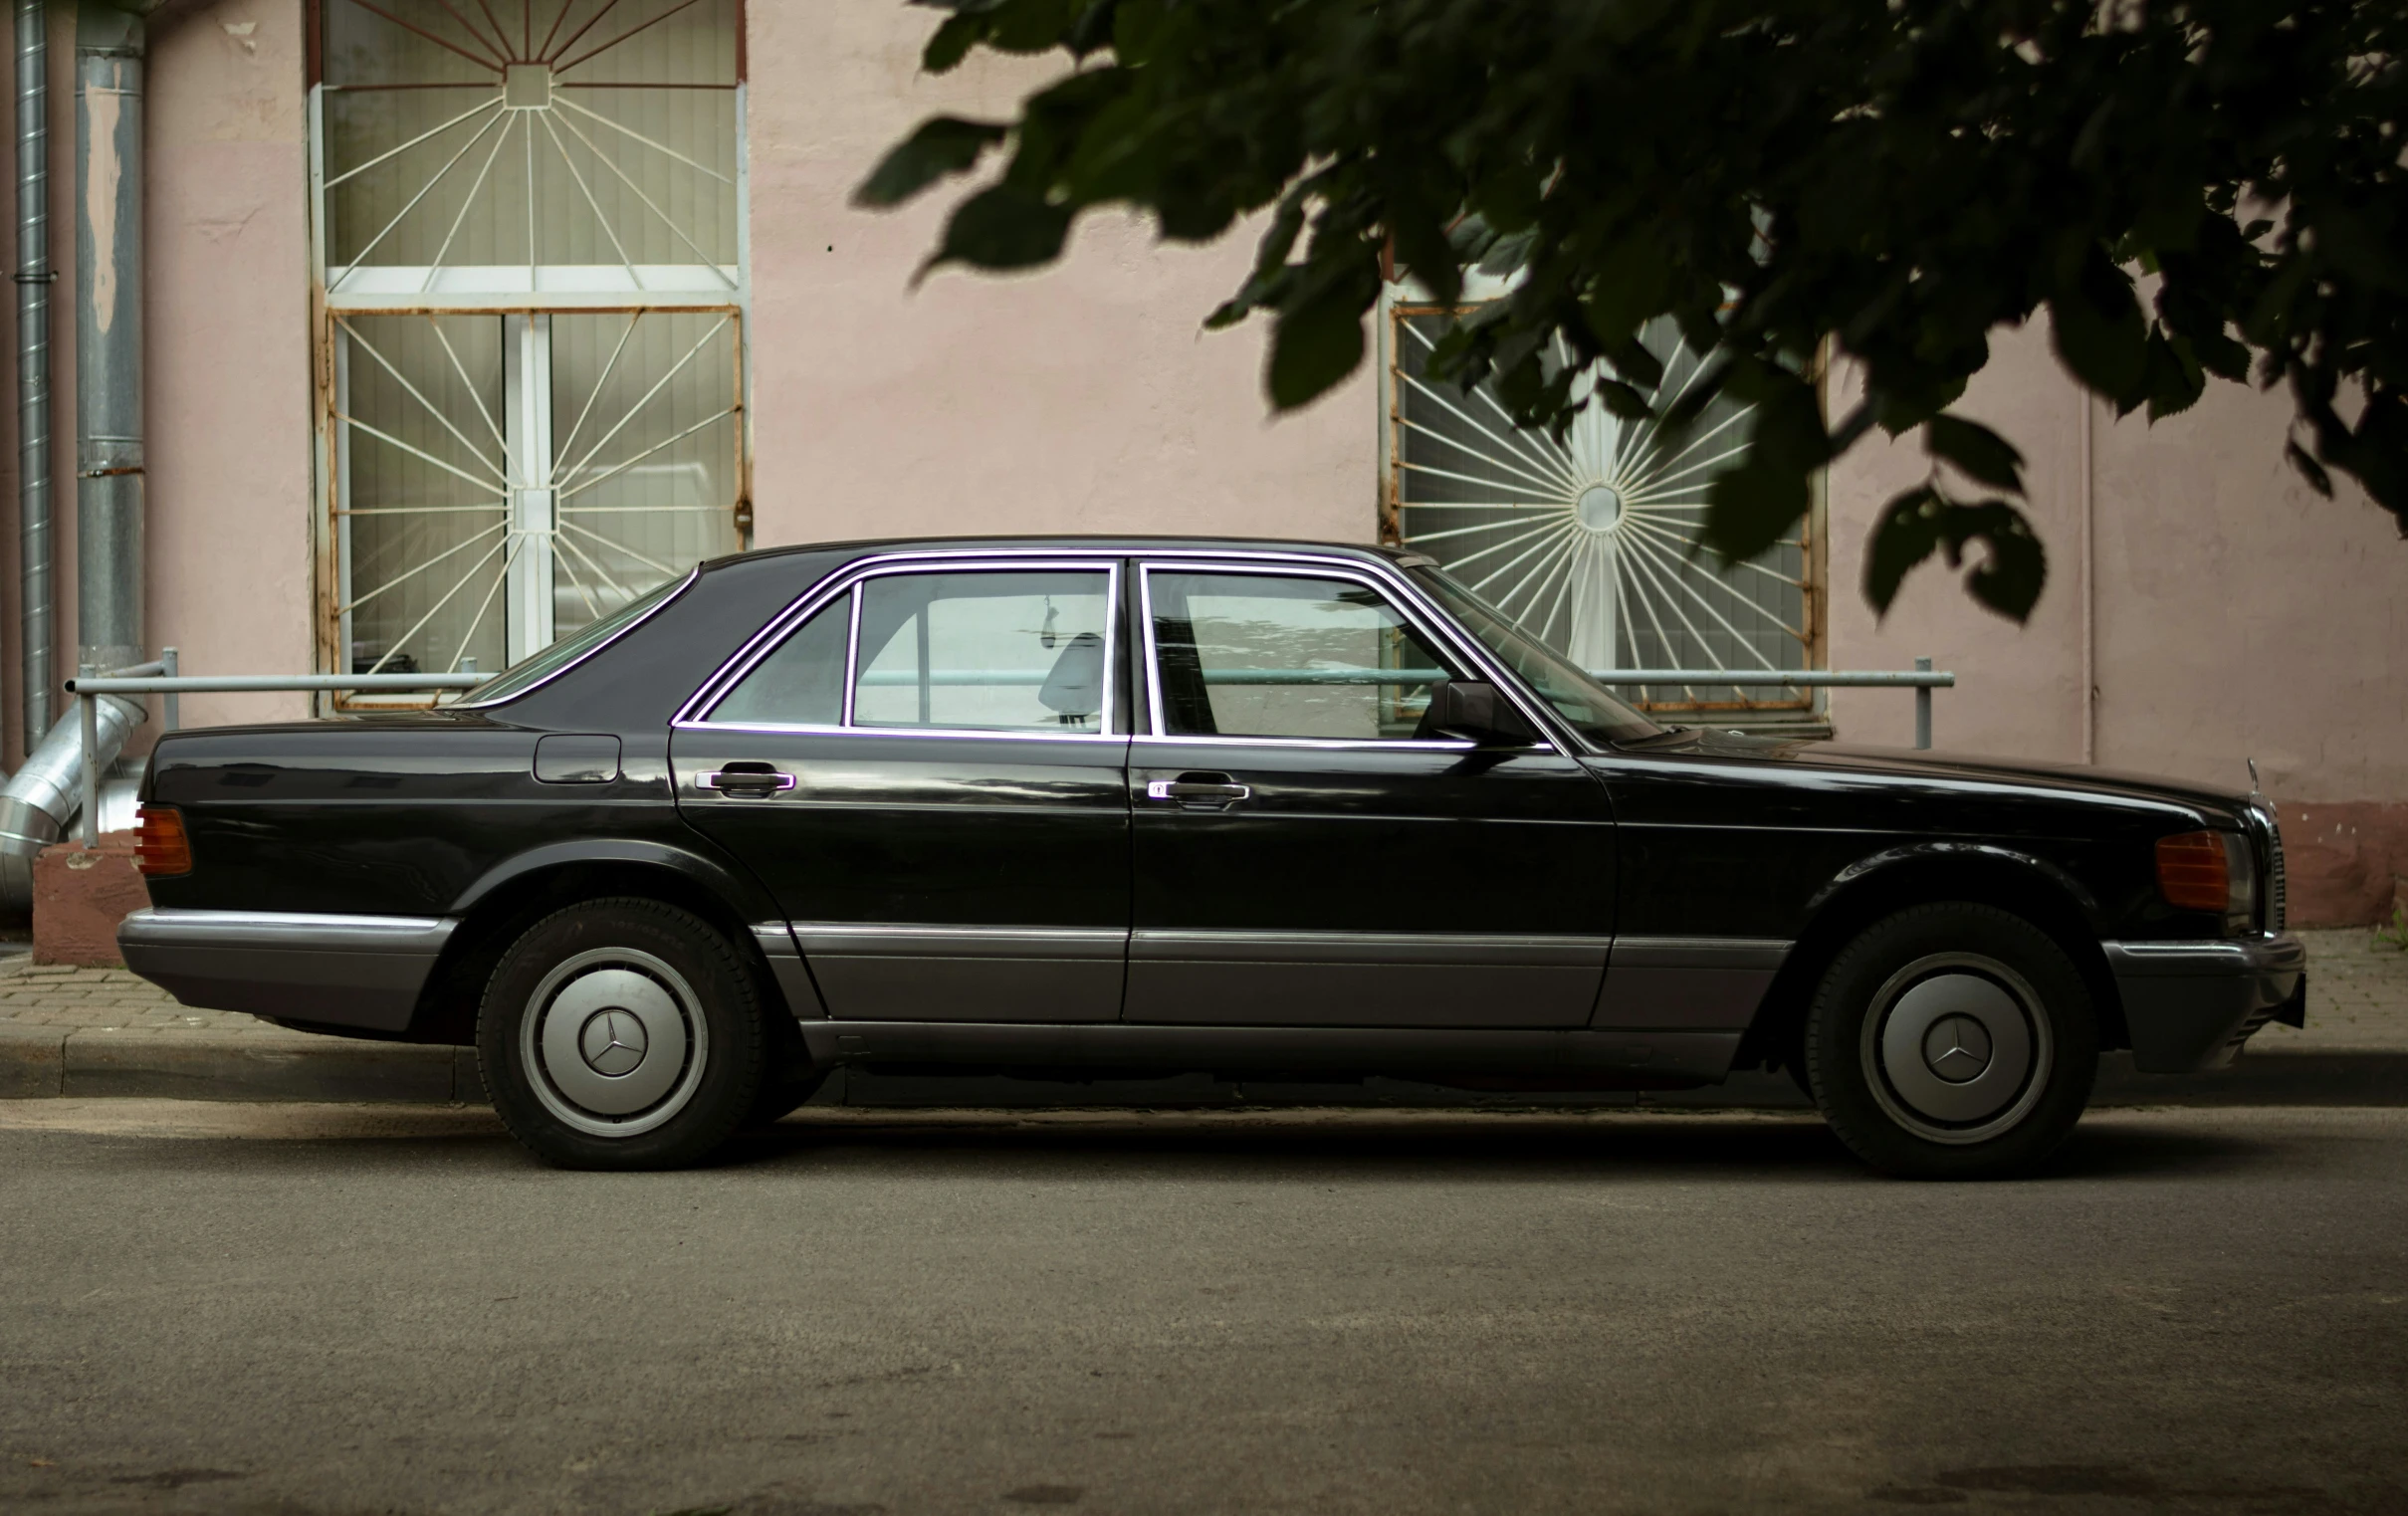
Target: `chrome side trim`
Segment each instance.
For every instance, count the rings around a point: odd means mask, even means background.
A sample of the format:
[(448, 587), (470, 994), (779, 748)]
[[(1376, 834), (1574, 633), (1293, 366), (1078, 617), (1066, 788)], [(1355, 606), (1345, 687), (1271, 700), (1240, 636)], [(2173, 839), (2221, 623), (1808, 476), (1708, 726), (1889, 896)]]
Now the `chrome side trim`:
[(1612, 962), (1615, 967), (1673, 969), (1777, 970), (1793, 946), (1791, 940), (1683, 937), (1619, 937), (1613, 942)]
[(1557, 967), (1594, 970), (1607, 958), (1611, 938), (1526, 935), (1330, 932), (1245, 932), (1140, 929), (1129, 935), (1132, 962), (1197, 962), (1204, 963), (1498, 966), (1512, 968)]
[(1152, 1067), (1168, 1070), (1322, 1069), (1355, 1073), (1525, 1074), (1632, 1072), (1675, 1082), (1718, 1083), (1727, 1073), (1741, 1037), (1737, 1032), (1664, 1032), (1631, 1035), (1586, 1030), (1172, 1025), (847, 1020), (804, 1024), (803, 1033), (816, 1063), (871, 1064), (886, 1062), (931, 1064)]
[(1599, 1027), (1738, 1031), (1749, 1026), (1793, 944), (1786, 940), (1670, 937), (1626, 937), (1615, 940), (1592, 1024)]
[(131, 914), (120, 926), (116, 939), (129, 968), (191, 1006), (244, 1012), (274, 1019), (396, 1033), (407, 1030), (424, 984), (457, 923), (453, 919), (148, 908)]
[(798, 1019), (826, 1017), (827, 1010), (787, 924), (780, 922), (755, 923), (751, 929), (754, 940), (768, 962), (772, 976), (785, 1000), (788, 1011)]
[(904, 924), (834, 924), (796, 923), (792, 931), (804, 955), (925, 958), (1015, 959), (1055, 961), (1120, 960), (1130, 939), (1127, 930), (1115, 928), (966, 927)]

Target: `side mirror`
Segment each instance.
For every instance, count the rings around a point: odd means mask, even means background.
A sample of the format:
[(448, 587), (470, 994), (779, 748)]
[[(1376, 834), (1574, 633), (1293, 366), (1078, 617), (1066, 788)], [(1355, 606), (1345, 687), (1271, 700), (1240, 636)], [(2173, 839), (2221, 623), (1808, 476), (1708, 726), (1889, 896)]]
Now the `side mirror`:
[(1482, 748), (1516, 748), (1534, 745), (1541, 736), (1524, 715), (1492, 683), (1443, 679), (1432, 686), (1430, 705), (1419, 728), (1423, 736), (1467, 740)]

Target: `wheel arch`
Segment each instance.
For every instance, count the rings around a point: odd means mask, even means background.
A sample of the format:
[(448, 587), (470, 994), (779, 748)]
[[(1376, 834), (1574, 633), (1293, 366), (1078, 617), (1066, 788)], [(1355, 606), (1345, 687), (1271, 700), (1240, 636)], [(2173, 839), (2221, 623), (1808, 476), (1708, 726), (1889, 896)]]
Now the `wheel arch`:
[(2047, 861), (2007, 848), (1987, 844), (1931, 843), (1898, 848), (1864, 859), (1838, 874), (1809, 901), (1805, 925), (1764, 997), (1734, 1062), (1736, 1067), (1778, 1068), (1794, 1057), (1808, 1007), (1829, 967), (1846, 946), (1873, 924), (1903, 908), (1943, 900), (1959, 900), (2000, 908), (2035, 924), (2069, 955), (2093, 998), (2101, 1049), (2130, 1046), (2119, 993), (2098, 939), (2096, 904), (2080, 883)]
[(410, 1041), (472, 1045), (480, 999), (504, 953), (535, 921), (579, 901), (616, 896), (649, 898), (690, 911), (726, 935), (752, 970), (764, 1005), (791, 1011), (751, 926), (777, 916), (751, 883), (713, 859), (659, 843), (598, 839), (536, 849), (498, 865), (465, 891), (448, 914), (460, 920), (420, 992), (408, 1034)]

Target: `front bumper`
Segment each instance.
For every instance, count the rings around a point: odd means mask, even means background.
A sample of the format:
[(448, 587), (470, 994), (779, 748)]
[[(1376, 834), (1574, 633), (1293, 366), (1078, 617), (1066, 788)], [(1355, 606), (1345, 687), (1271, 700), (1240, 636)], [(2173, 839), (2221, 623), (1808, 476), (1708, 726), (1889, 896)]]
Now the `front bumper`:
[(2299, 939), (2285, 933), (2222, 941), (2103, 943), (2107, 961), (2120, 992), (2136, 1068), (2143, 1072), (2184, 1073), (2216, 1069), (2229, 1064), (2244, 1042), (2270, 1020), (2303, 1021), (2306, 953)]
[(116, 939), (128, 968), (190, 1006), (246, 1012), (268, 1018), (396, 1034), (408, 1028), (419, 994), (456, 923), (448, 919), (165, 909), (135, 911), (121, 924)]

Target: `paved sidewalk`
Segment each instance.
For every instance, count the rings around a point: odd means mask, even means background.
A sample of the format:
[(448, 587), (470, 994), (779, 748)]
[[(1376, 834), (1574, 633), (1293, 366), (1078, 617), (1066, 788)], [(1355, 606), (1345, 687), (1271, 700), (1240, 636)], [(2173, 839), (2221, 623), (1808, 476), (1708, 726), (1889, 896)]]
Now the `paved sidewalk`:
[[(373, 1042), (288, 1031), (247, 1015), (187, 1008), (127, 971), (38, 966), (19, 956), (0, 962), (0, 1097), (123, 1095), (240, 1100), (483, 1102), (473, 1050)], [(2302, 932), (2309, 948), (2308, 1025), (2303, 1031), (2278, 1025), (2260, 1032), (2233, 1070), (2210, 1076), (2140, 1076), (2112, 1059), (2102, 1072), (2099, 1099), (2119, 1103), (2271, 1101), (2275, 1102), (2408, 1104), (2408, 956), (2360, 930)], [(819, 1097), (859, 1104), (920, 1104), (939, 1090), (959, 1089), (962, 1104), (1057, 1104), (1119, 1096), (1146, 1102), (1348, 1101), (1342, 1088), (1280, 1090), (1149, 1081), (1120, 1093), (1099, 1087), (1052, 1087), (1001, 1079), (940, 1082), (860, 1077)], [(1785, 1076), (1756, 1075), (1714, 1089), (1648, 1098), (1649, 1103), (1787, 1105), (1797, 1099)], [(1484, 1098), (1372, 1080), (1355, 1098), (1387, 1103)], [(1558, 1097), (1539, 1103), (1597, 1103), (1599, 1096)]]

